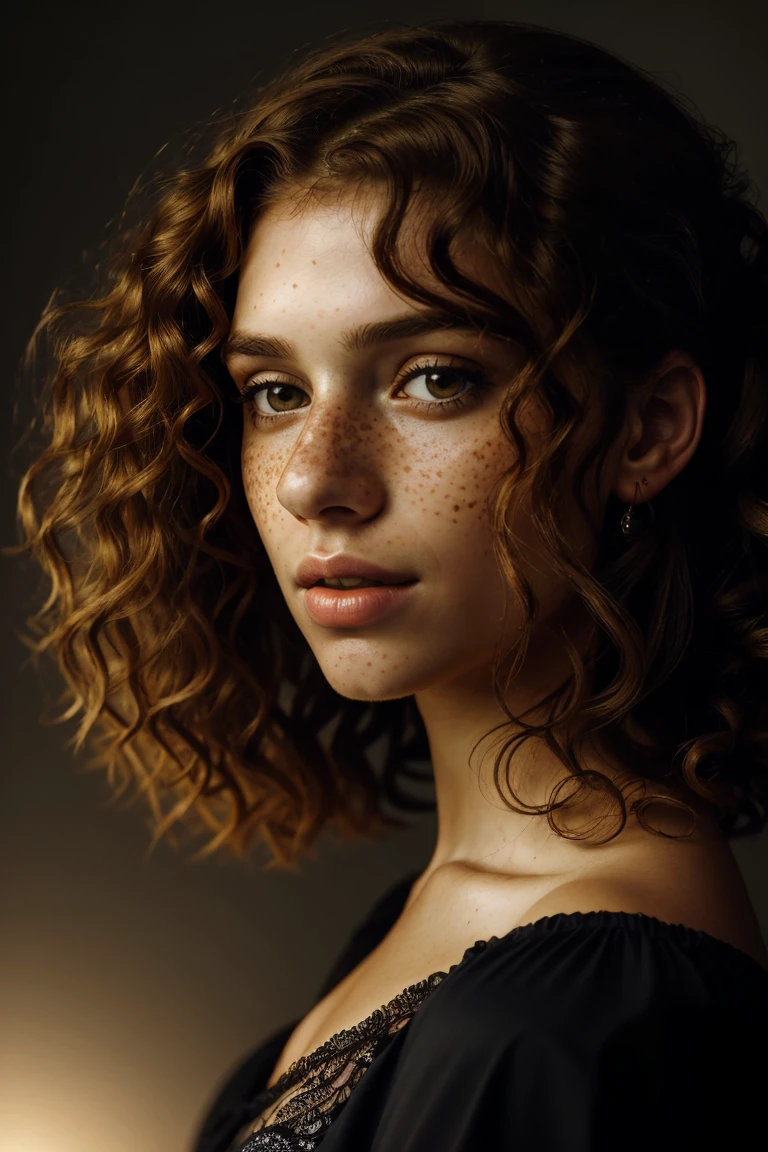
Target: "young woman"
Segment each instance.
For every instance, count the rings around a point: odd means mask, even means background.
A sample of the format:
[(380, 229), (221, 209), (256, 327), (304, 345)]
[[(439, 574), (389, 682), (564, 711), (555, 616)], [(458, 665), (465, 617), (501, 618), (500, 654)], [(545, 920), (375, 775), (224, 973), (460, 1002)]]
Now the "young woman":
[[(400, 822), (385, 806), (416, 807), (399, 785), (428, 757), (433, 769), (439, 829), (429, 865), (385, 895), (342, 952), (311, 1011), (267, 1040), (227, 1079), (202, 1128), (196, 1151), (430, 1152), (745, 1147), (754, 1120), (768, 1007), (768, 955), (728, 840), (763, 828), (766, 798), (768, 519), (768, 228), (728, 140), (642, 71), (583, 41), (542, 28), (503, 22), (454, 22), (385, 31), (315, 52), (259, 91), (251, 107), (223, 126), (207, 157), (166, 180), (146, 218), (118, 244), (103, 295), (46, 312), (39, 330), (58, 333), (43, 420), (47, 441), (22, 482), (19, 511), (28, 542), (54, 582), (41, 618), (82, 717), (79, 744), (97, 724), (104, 735), (97, 754), (115, 777), (137, 781), (153, 802), (159, 838), (182, 816), (215, 833), (208, 846), (242, 852), (261, 836), (279, 867), (297, 860), (326, 828), (374, 836)], [(375, 768), (370, 747), (384, 738), (384, 763)]]

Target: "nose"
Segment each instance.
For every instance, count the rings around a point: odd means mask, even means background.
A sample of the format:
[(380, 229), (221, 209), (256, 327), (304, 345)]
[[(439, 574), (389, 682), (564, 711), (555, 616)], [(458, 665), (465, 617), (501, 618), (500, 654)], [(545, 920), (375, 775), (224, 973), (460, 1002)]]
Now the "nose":
[(300, 521), (339, 520), (346, 523), (358, 519), (366, 522), (380, 513), (386, 502), (386, 489), (381, 469), (383, 456), (382, 430), (372, 413), (351, 412), (347, 400), (340, 400), (308, 414), (278, 481), (276, 493), (280, 504)]

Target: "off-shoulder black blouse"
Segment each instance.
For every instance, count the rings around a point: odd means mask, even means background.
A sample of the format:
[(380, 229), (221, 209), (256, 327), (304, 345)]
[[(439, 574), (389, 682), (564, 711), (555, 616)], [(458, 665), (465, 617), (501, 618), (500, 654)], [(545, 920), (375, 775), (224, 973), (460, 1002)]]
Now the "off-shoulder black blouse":
[[(638, 913), (598, 911), (547, 916), (470, 947), (458, 963), (413, 985), (358, 1025), (340, 1033), (296, 1064), (270, 1089), (264, 1087), (298, 1018), (259, 1045), (229, 1076), (211, 1106), (191, 1152), (451, 1152), (676, 1152), (757, 1149), (767, 1140), (761, 1102), (768, 1086), (768, 973), (746, 953), (701, 931)], [(318, 1002), (381, 940), (400, 913), (417, 874), (413, 874), (385, 894), (351, 938), (318, 993)], [(247, 1134), (258, 1116), (269, 1117), (262, 1129)]]

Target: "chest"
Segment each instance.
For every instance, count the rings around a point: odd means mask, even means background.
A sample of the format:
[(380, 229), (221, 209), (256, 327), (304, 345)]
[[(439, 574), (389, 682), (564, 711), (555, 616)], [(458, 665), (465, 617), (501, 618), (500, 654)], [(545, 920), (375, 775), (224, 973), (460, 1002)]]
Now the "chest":
[(304, 1017), (291, 1035), (277, 1062), (267, 1086), (271, 1086), (295, 1061), (313, 1052), (338, 1032), (355, 1026), (409, 988), (437, 972), (446, 972), (461, 960), (464, 952), (478, 941), (505, 934), (513, 927), (530, 921), (529, 910), (555, 886), (553, 876), (524, 877), (490, 887), (427, 883), (406, 906), (381, 942), (321, 1000)]
[(311, 1053), (339, 1031), (353, 1027), (390, 1002), (408, 987), (422, 981), (435, 972), (447, 972), (476, 941), (507, 930), (517, 922), (524, 923), (526, 911), (536, 899), (536, 893), (545, 891), (549, 884), (543, 880), (509, 896), (504, 920), (500, 922), (500, 911), (485, 904), (466, 905), (458, 916), (455, 903), (448, 899), (431, 904), (419, 901), (405, 910), (381, 942), (321, 1000), (304, 1017), (289, 1038), (268, 1082), (269, 1087), (298, 1059)]
[(373, 1012), (388, 1005), (408, 987), (424, 980), (434, 972), (446, 970), (461, 957), (461, 953), (446, 963), (418, 961), (407, 963), (404, 955), (394, 958), (376, 949), (326, 996), (314, 1006), (293, 1031), (276, 1064), (267, 1086), (271, 1087), (297, 1060), (312, 1053), (338, 1032), (352, 1028), (368, 1018)]

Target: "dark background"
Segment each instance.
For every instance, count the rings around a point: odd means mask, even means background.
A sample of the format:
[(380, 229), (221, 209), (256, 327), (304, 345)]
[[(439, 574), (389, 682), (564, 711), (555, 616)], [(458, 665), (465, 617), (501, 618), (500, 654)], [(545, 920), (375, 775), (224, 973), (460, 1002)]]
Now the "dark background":
[[(3, 1022), (0, 1079), (0, 1150), (6, 1152), (184, 1152), (211, 1092), (225, 1070), (276, 1027), (306, 1010), (347, 933), (385, 887), (428, 861), (435, 824), (429, 815), (381, 844), (340, 847), (326, 840), (296, 874), (262, 872), (263, 852), (246, 865), (216, 859), (194, 865), (164, 844), (148, 860), (149, 821), (142, 808), (110, 804), (108, 785), (65, 746), (75, 726), (41, 727), (45, 685), (54, 703), (61, 687), (50, 671), (38, 680), (15, 633), (32, 607), (29, 569), (2, 557), (2, 695), (4, 746), (0, 811), (0, 1018)], [(151, 3), (135, 0), (129, 5), (25, 4), (6, 14), (3, 68), (4, 172), (2, 396), (3, 468), (0, 544), (16, 542), (15, 498), (23, 457), (10, 454), (32, 406), (20, 396), (21, 426), (12, 419), (19, 356), (54, 287), (78, 281), (120, 212), (136, 177), (151, 175), (179, 146), (183, 136), (288, 62), (292, 53), (345, 29), (370, 32), (379, 22), (478, 17), (530, 20), (584, 36), (655, 72), (694, 99), (704, 114), (738, 140), (744, 161), (762, 188), (766, 187), (766, 23), (758, 2), (607, 2), (342, 3), (329, 0), (309, 6), (221, 2)], [(763, 927), (768, 936), (767, 837), (733, 843)]]

